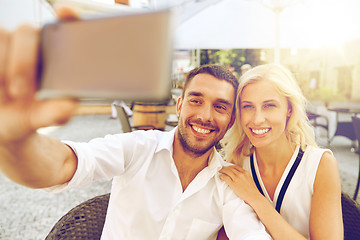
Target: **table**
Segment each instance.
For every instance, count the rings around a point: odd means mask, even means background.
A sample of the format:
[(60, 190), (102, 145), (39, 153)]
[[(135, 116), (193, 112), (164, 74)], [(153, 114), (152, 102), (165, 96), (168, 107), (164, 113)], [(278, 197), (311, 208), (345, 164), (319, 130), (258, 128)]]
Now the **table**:
[(345, 121), (343, 122), (339, 121), (339, 114), (349, 114), (353, 116), (355, 116), (360, 113), (360, 108), (346, 108), (340, 107), (342, 108), (335, 107), (337, 108), (326, 108), (330, 111), (336, 112), (336, 125), (337, 123), (336, 130), (334, 136), (330, 139), (330, 143), (332, 141), (335, 136), (343, 136), (348, 138), (353, 142), (351, 151), (355, 151), (355, 142), (356, 138), (354, 129), (352, 121)]

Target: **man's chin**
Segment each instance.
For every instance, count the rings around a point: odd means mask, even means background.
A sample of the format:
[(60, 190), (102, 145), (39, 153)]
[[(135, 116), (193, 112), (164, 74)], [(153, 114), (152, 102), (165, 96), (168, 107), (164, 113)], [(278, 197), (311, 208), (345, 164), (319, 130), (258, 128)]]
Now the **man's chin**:
[(188, 153), (193, 155), (200, 156), (206, 153), (215, 146), (216, 142), (212, 142), (207, 139), (207, 140), (196, 137), (195, 136), (190, 134), (186, 135), (182, 135), (181, 131), (179, 131), (179, 139), (182, 146), (184, 150)]
[(186, 152), (190, 152), (195, 155), (200, 156), (206, 153), (210, 150), (214, 148), (212, 147), (216, 146), (212, 144), (211, 145), (203, 146), (188, 146), (188, 145), (184, 148), (188, 151)]

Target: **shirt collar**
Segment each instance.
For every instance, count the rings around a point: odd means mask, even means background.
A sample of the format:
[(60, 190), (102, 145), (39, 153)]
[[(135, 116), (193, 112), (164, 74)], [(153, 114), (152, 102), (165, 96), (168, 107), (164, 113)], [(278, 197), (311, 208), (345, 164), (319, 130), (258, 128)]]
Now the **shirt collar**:
[(172, 153), (173, 151), (173, 144), (174, 140), (175, 132), (177, 128), (176, 126), (175, 128), (170, 131), (166, 132), (164, 132), (164, 134), (159, 142), (158, 146), (157, 147), (156, 152), (158, 152), (165, 149)]
[(214, 146), (213, 151), (209, 157), (208, 167), (211, 172), (213, 172), (213, 171), (217, 172), (224, 166), (232, 165), (229, 163), (224, 161), (222, 157), (220, 155), (216, 150)]
[[(225, 162), (218, 152), (216, 150), (213, 146), (213, 150), (209, 157), (208, 166), (208, 170), (209, 168), (210, 172), (216, 171), (216, 172), (220, 170), (223, 166), (232, 164)], [(162, 138), (157, 147), (156, 152), (158, 152), (165, 149), (169, 151), (171, 154), (173, 151), (173, 145), (175, 134), (177, 127), (168, 132), (165, 132)]]

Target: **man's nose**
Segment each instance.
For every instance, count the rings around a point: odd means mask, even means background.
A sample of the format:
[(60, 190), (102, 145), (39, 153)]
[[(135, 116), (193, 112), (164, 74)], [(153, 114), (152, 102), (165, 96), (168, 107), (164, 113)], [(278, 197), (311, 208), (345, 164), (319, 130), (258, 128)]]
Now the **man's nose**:
[(211, 122), (213, 119), (213, 112), (212, 105), (208, 104), (204, 104), (202, 108), (200, 109), (198, 113), (197, 113), (199, 118), (204, 122)]

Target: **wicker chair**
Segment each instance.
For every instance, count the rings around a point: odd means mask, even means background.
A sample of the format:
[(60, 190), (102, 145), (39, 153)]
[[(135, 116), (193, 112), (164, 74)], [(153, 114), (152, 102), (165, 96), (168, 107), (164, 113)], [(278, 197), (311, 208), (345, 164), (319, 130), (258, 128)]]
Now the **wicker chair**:
[(341, 198), (342, 204), (343, 223), (344, 225), (344, 239), (347, 240), (359, 240), (360, 238), (360, 205), (349, 196), (346, 194), (342, 193), (342, 200)]
[(80, 239), (92, 239), (96, 240), (100, 239), (104, 223), (108, 205), (110, 194), (111, 193), (99, 196), (98, 196), (84, 202), (77, 206), (72, 209), (57, 222), (44, 240), (57, 240)]
[(357, 184), (355, 190), (353, 198), (355, 201), (357, 198), (358, 193), (360, 184), (360, 118), (353, 116), (352, 118), (352, 122), (355, 133), (356, 138), (358, 142), (358, 147), (355, 153), (359, 155), (359, 168)]
[[(107, 210), (110, 194), (105, 194), (91, 199), (84, 202), (72, 209), (57, 222), (48, 235), (45, 240), (91, 239), (97, 240), (100, 239)], [(346, 194), (342, 193), (342, 208), (345, 240), (360, 240), (360, 205)]]

